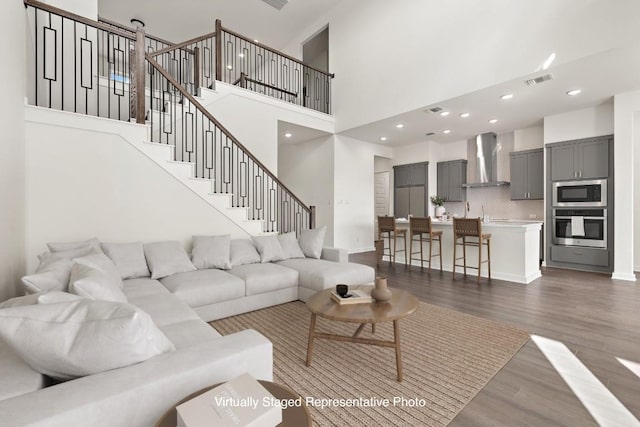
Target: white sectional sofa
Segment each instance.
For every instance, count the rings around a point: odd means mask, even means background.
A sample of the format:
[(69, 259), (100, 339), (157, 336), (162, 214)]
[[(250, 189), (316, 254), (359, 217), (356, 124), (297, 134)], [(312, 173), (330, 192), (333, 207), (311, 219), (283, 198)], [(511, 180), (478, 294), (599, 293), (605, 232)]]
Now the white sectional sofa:
[(128, 278), (122, 281), (122, 289), (129, 303), (149, 314), (154, 323), (176, 348), (142, 362), (51, 385), (51, 379), (37, 372), (19, 358), (6, 342), (0, 340), (0, 426), (152, 426), (166, 410), (183, 397), (208, 385), (225, 381), (246, 372), (259, 379), (272, 380), (272, 347), (270, 341), (253, 329), (222, 336), (206, 322), (287, 302), (306, 299), (315, 292), (342, 283), (366, 283), (374, 281), (374, 270), (366, 266), (348, 263), (346, 251), (324, 247), (320, 259), (301, 257), (272, 262), (255, 262), (233, 265), (227, 270), (205, 268), (169, 275), (158, 280), (147, 277)]

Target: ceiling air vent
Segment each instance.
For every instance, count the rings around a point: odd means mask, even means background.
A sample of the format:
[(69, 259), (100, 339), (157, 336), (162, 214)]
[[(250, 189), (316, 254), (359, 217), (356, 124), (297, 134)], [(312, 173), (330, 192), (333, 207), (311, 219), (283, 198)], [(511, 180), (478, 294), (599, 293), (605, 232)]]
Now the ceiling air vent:
[(261, 0), (264, 2), (278, 10), (281, 10), (288, 2), (288, 0)]
[(429, 132), (424, 135), (429, 136), (435, 135), (435, 133), (433, 132)]
[(426, 113), (437, 113), (443, 110), (443, 108), (441, 107), (432, 107), (434, 108), (430, 108), (424, 111)]
[(552, 79), (554, 77), (550, 74), (546, 74), (546, 75), (539, 76), (535, 78), (525, 80), (524, 82), (529, 86), (531, 86), (539, 84)]

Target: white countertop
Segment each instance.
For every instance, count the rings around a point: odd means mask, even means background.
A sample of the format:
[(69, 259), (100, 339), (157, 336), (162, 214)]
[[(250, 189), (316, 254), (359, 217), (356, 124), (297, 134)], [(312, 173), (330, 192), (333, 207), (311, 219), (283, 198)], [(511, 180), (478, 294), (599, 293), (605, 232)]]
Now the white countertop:
[[(487, 223), (482, 223), (483, 227), (510, 228), (523, 228), (537, 224), (542, 225), (544, 221), (528, 220), (497, 220), (495, 221), (491, 221)], [(452, 226), (452, 220), (443, 221), (439, 221), (432, 218), (432, 226)], [(396, 220), (397, 225), (408, 225), (410, 220), (401, 218)]]

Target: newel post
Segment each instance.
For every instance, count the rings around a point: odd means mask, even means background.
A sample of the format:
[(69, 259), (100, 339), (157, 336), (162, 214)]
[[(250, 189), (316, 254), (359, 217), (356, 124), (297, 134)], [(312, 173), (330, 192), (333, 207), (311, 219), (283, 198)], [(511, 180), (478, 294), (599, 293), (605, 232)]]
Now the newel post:
[(316, 227), (316, 207), (314, 206), (310, 206), (310, 219), (309, 228), (312, 229)]
[(145, 124), (145, 48), (145, 33), (142, 28), (138, 27), (136, 33), (136, 37), (134, 77), (135, 81), (133, 94), (131, 94), (132, 100), (135, 104), (135, 108), (132, 108), (132, 112), (135, 112), (136, 123), (141, 124)]
[(216, 80), (222, 81), (222, 25), (220, 19), (216, 19), (215, 23), (216, 53)]

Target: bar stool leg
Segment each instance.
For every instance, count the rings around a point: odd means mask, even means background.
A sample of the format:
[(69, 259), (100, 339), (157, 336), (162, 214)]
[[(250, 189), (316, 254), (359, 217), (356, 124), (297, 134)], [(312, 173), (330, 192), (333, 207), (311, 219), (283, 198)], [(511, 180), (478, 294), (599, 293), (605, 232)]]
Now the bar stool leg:
[(432, 254), (432, 237), (430, 234), (429, 245), (429, 257), (428, 264), (429, 264), (428, 268), (428, 272), (431, 273)]
[(478, 256), (478, 271), (477, 280), (478, 284), (480, 283), (481, 269), (482, 261), (481, 257), (482, 247), (482, 240), (483, 242), (482, 236), (479, 237)]
[(463, 255), (463, 262), (464, 278), (466, 279), (467, 274), (466, 255), (466, 237), (464, 236), (462, 237)]
[(454, 238), (453, 257), (453, 262), (452, 275), (452, 279), (455, 280), (456, 264), (456, 259), (457, 241), (457, 237), (454, 231)]
[(421, 271), (423, 268), (423, 248), (422, 233), (420, 233), (419, 236), (420, 253), (421, 267)]
[(439, 252), (440, 268), (440, 272), (444, 271), (443, 270), (442, 259), (442, 244), (441, 246), (442, 240), (442, 236), (439, 236), (438, 240), (439, 246)]
[(491, 277), (491, 266), (490, 247), (490, 243), (491, 239), (487, 239), (487, 252), (488, 270), (488, 278), (490, 281)]
[[(396, 255), (397, 236), (394, 232), (393, 239), (393, 267), (395, 267)], [(390, 233), (390, 244), (391, 242), (391, 231)]]

